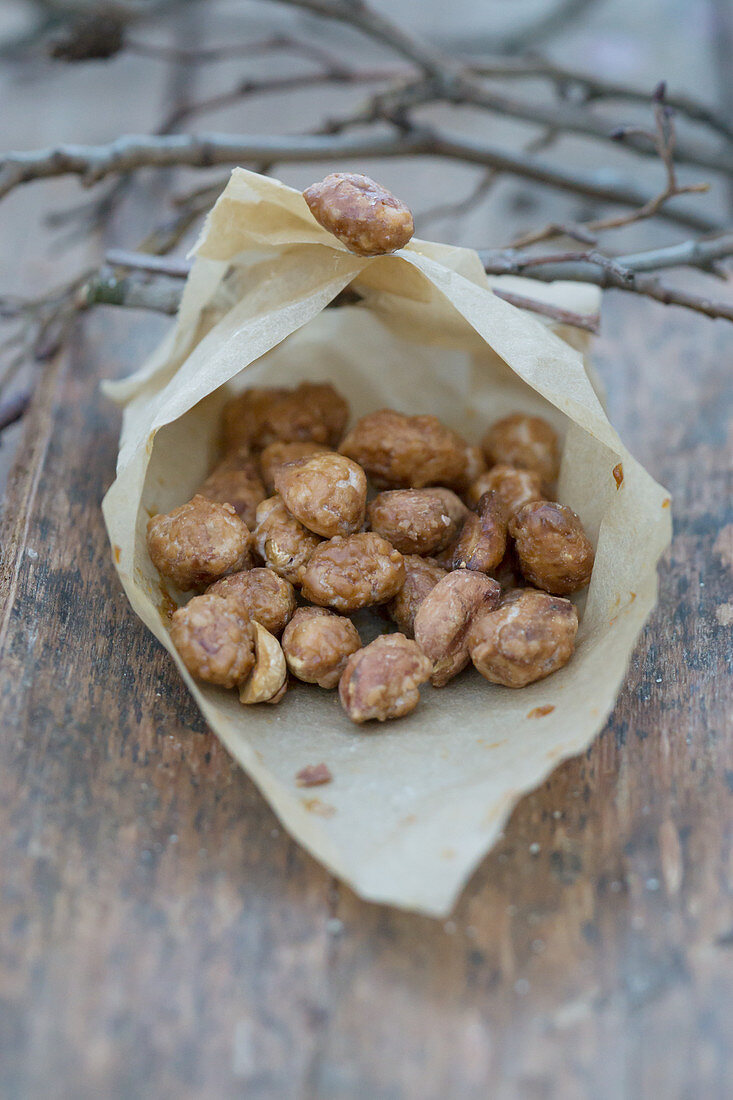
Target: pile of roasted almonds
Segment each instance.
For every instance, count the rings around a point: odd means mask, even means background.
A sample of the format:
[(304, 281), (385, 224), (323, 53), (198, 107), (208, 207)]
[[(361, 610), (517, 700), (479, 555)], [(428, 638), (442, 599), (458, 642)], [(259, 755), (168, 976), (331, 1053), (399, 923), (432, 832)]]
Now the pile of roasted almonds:
[[(190, 502), (148, 521), (148, 551), (161, 576), (181, 590), (199, 592), (171, 615), (171, 638), (190, 672), (202, 681), (238, 690), (242, 703), (278, 702), (286, 691), (289, 675), (329, 690), (338, 686), (341, 704), (353, 722), (397, 718), (416, 708), (421, 683), (442, 687), (471, 663), (490, 682), (518, 689), (565, 666), (573, 652), (579, 616), (567, 596), (589, 583), (594, 551), (575, 512), (551, 499), (559, 465), (558, 440), (552, 427), (540, 418), (515, 413), (493, 424), (477, 448), (431, 416), (408, 416), (386, 408), (364, 416), (345, 434), (350, 408), (331, 384), (303, 383), (295, 389), (251, 388), (229, 402), (223, 414), (224, 456)], [(364, 647), (349, 614), (368, 607), (395, 623), (400, 633), (384, 633)]]

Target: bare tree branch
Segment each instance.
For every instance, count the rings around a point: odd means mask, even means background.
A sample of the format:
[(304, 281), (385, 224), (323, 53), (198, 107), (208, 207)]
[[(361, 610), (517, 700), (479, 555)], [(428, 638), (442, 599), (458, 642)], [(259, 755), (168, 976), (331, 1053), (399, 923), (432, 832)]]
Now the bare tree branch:
[(157, 312), (174, 316), (180, 303), (181, 293), (180, 280), (161, 276), (152, 280), (142, 279), (136, 276), (120, 277), (107, 273), (94, 277), (87, 282), (77, 301), (77, 309), (85, 309), (98, 304), (120, 306)]
[(587, 315), (582, 315), (533, 298), (507, 291), (502, 288), (492, 287), (493, 293), (498, 297), (519, 308), (527, 310), (552, 319), (559, 323), (582, 329), (597, 335), (600, 330), (600, 318), (599, 314)]
[[(209, 47), (205, 46), (186, 49), (127, 39), (125, 45), (127, 52), (154, 59), (200, 64), (262, 56), (267, 53), (290, 52), (317, 63), (322, 71), (321, 82), (339, 81), (333, 74), (339, 70), (350, 75), (352, 82), (379, 80), (408, 83), (411, 70), (386, 67), (359, 75), (341, 64), (336, 55), (304, 39), (298, 39), (288, 35), (274, 35), (260, 40)], [(562, 95), (572, 86), (581, 90), (586, 102), (604, 99), (614, 99), (645, 105), (649, 102), (649, 89), (640, 88), (560, 65), (539, 56), (515, 57), (492, 56), (481, 60), (466, 59), (465, 70), (475, 77), (510, 79), (543, 78), (554, 84)], [(733, 127), (725, 116), (690, 95), (668, 93), (666, 102), (688, 120), (710, 127), (729, 141), (733, 141)], [(477, 44), (473, 40), (467, 47), (475, 54)], [(261, 84), (254, 91), (267, 90)]]
[[(574, 252), (545, 255), (529, 255), (511, 250), (487, 250), (479, 253), (487, 273), (497, 275), (519, 275), (545, 282), (564, 280), (592, 283), (603, 288), (623, 290), (651, 298), (662, 303), (682, 306), (709, 316), (733, 320), (733, 305), (713, 301), (705, 296), (689, 294), (666, 286), (644, 273), (683, 266), (709, 271), (714, 262), (733, 256), (733, 233), (704, 241), (687, 241), (671, 247), (620, 257), (610, 257), (596, 251)], [(188, 261), (164, 259), (116, 250), (107, 254), (107, 263), (139, 271), (163, 274), (170, 279), (185, 277), (190, 267)], [(520, 304), (516, 295), (506, 298), (508, 292), (501, 290), (499, 294), (514, 304), (559, 319), (557, 310), (550, 315), (545, 304), (526, 297)], [(125, 298), (133, 284), (121, 279), (121, 289), (113, 291), (103, 291), (104, 300), (112, 304), (128, 304)], [(148, 291), (136, 286), (137, 301), (148, 296)], [(580, 327), (589, 328), (586, 317)], [(563, 323), (576, 324), (575, 320), (564, 319)], [(159, 308), (152, 304), (145, 308)]]
[[(225, 164), (341, 161), (363, 157), (388, 158), (411, 156), (430, 156), (468, 162), (538, 182), (551, 188), (586, 196), (603, 202), (633, 207), (643, 206), (654, 198), (629, 182), (601, 182), (592, 174), (558, 168), (529, 154), (508, 152), (428, 127), (411, 127), (408, 132), (359, 135), (233, 136), (214, 133), (194, 135), (128, 136), (102, 146), (64, 145), (40, 151), (11, 153), (0, 158), (0, 198), (28, 181), (66, 175), (79, 175), (86, 187), (112, 175), (147, 167), (164, 168), (175, 166), (208, 167)], [(703, 232), (714, 232), (721, 227), (707, 216), (670, 205), (658, 210), (661, 217)]]
[[(731, 56), (733, 56), (733, 13), (727, 0), (712, 0), (713, 30), (713, 45), (719, 88), (719, 97), (723, 113), (730, 119), (733, 112), (733, 73), (731, 69)], [(728, 191), (729, 207), (733, 209), (733, 177), (728, 181)]]
[[(601, 269), (592, 269), (580, 279), (573, 279), (573, 269), (551, 274), (543, 268), (525, 272), (527, 276), (542, 281), (553, 281), (557, 278), (569, 278), (574, 281), (590, 282), (603, 288), (621, 290), (649, 298), (663, 304), (680, 306), (714, 319), (733, 321), (733, 305), (722, 302), (716, 302), (705, 296), (680, 291), (662, 284), (655, 277), (635, 275), (630, 282)], [(152, 310), (168, 314), (175, 313), (180, 297), (180, 284), (167, 281), (159, 287), (157, 281), (140, 281), (132, 277), (125, 279), (108, 279), (90, 282), (84, 306), (99, 303)], [(497, 293), (519, 307), (550, 316), (565, 323), (596, 330), (595, 322), (564, 312), (561, 318), (557, 309), (537, 300), (515, 295), (501, 289)], [(487, 270), (501, 266), (504, 274), (508, 265), (489, 265)]]
[(187, 0), (104, 0), (102, 5), (86, 0), (34, 0), (36, 6), (62, 20), (73, 20), (90, 14), (90, 10), (102, 8), (103, 14), (119, 19), (127, 24), (133, 24), (159, 15)]
[(494, 47), (499, 53), (513, 54), (554, 37), (567, 26), (578, 19), (597, 0), (562, 0), (547, 12), (541, 12), (536, 20), (506, 35), (498, 41), (494, 40)]
[(714, 261), (733, 255), (733, 233), (710, 241), (691, 241), (665, 249), (614, 258), (612, 263), (603, 262), (597, 253), (573, 253), (548, 257), (528, 256), (508, 250), (501, 252), (484, 251), (479, 253), (489, 275), (514, 274), (549, 282), (564, 280), (592, 283), (604, 289), (616, 289), (641, 295), (666, 305), (677, 305), (708, 316), (733, 321), (733, 304), (714, 301), (706, 296), (689, 293), (669, 287), (645, 272), (680, 266), (694, 266), (706, 271)]
[[(709, 315), (733, 319), (733, 311), (726, 304), (714, 303), (704, 297), (686, 294), (637, 277), (646, 272), (687, 265), (708, 272), (713, 261), (733, 256), (733, 233), (710, 241), (687, 241), (677, 245), (642, 253), (613, 258), (594, 252), (572, 252), (542, 256), (527, 256), (507, 250), (480, 252), (487, 273), (520, 275), (546, 282), (561, 280), (588, 282), (607, 288), (633, 291), (666, 303), (683, 305)], [(175, 311), (178, 298), (173, 286), (117, 278), (107, 275), (91, 279), (84, 293), (85, 306), (96, 302), (145, 308), (171, 313)], [(185, 278), (190, 270), (189, 261), (110, 249), (105, 256), (109, 265), (180, 279)]]
[[(452, 59), (448, 59), (413, 35), (409, 35), (361, 0), (276, 0), (284, 3), (347, 23), (417, 65), (427, 79), (376, 96), (356, 120), (366, 121), (393, 116), (409, 107), (441, 100), (484, 109), (532, 123), (606, 140), (613, 129), (608, 122), (573, 104), (547, 104), (541, 101), (523, 102), (487, 87)], [(733, 173), (733, 153), (678, 142), (677, 161), (727, 173)], [(655, 155), (647, 141), (628, 131), (625, 142), (633, 151), (646, 156)], [(569, 0), (569, 6), (584, 4), (585, 0)]]
[(30, 403), (32, 395), (30, 391), (24, 391), (0, 403), (0, 433), (21, 419), (24, 415)]
[[(708, 272), (715, 261), (733, 258), (733, 232), (708, 239), (688, 240), (668, 247), (615, 257), (606, 256), (594, 250), (539, 255), (522, 253), (511, 249), (484, 250), (479, 253), (486, 270), (492, 274), (526, 275), (548, 281), (560, 279), (594, 282), (595, 278), (591, 269), (599, 267), (613, 272), (619, 276), (686, 267)], [(105, 260), (111, 266), (167, 275), (172, 278), (186, 278), (192, 264), (186, 259), (151, 255), (144, 252), (115, 249), (107, 251)], [(547, 269), (540, 274), (535, 270), (541, 267)], [(530, 269), (535, 269), (531, 276)]]
[[(403, 32), (387, 19), (370, 8), (361, 0), (277, 0), (283, 3), (332, 19), (336, 19), (356, 27), (422, 68), (428, 74), (437, 55), (427, 44), (416, 45), (416, 41), (411, 35), (406, 43)], [(495, 52), (510, 53), (550, 37), (589, 6), (595, 0), (562, 0), (557, 7), (527, 26), (503, 38), (492, 37), (491, 47)]]
[(442, 203), (436, 205), (414, 216), (421, 235), (425, 231), (426, 227), (445, 218), (456, 218), (465, 215), (473, 210), (481, 203), (492, 188), (499, 177), (498, 173), (490, 169), (481, 174), (476, 184), (465, 198), (457, 201)]
[[(82, 298), (82, 309), (94, 304), (103, 304), (146, 309), (167, 314), (175, 313), (180, 302), (180, 282), (176, 282), (180, 275), (180, 269), (173, 263), (151, 264), (152, 257), (140, 257), (136, 262), (133, 254), (128, 254), (128, 263), (124, 258), (126, 254), (116, 252), (107, 254), (107, 261), (118, 266), (132, 266), (141, 271), (163, 271), (172, 278), (149, 281), (134, 275), (123, 277), (105, 275), (92, 278), (85, 287)], [(549, 303), (494, 287), (494, 293), (499, 297), (516, 306), (553, 319), (557, 322), (597, 333), (600, 319), (597, 315), (589, 316), (562, 309)]]
[(638, 273), (680, 266), (694, 267), (704, 271), (710, 271), (715, 262), (733, 256), (733, 232), (706, 240), (691, 240), (672, 246), (624, 256), (618, 262), (626, 268)]
[[(134, 39), (126, 41), (126, 50), (140, 56), (185, 64), (204, 64), (232, 59), (259, 58), (267, 54), (282, 52), (292, 53), (315, 63), (324, 70), (333, 71), (338, 67), (339, 60), (335, 55), (318, 44), (286, 34), (274, 34), (263, 39), (215, 46), (195, 46), (191, 47), (165, 46)], [(349, 71), (343, 64), (344, 71)]]
[[(598, 140), (623, 139), (624, 147), (644, 157), (657, 156), (654, 147), (647, 139), (646, 133), (640, 133), (629, 127), (623, 130), (591, 112), (585, 107), (569, 103), (544, 102), (540, 100), (522, 101), (481, 83), (466, 70), (461, 76), (450, 75), (446, 82), (433, 78), (401, 83), (389, 90), (377, 93), (362, 107), (349, 116), (331, 122), (329, 129), (334, 132), (386, 118), (393, 118), (410, 109), (440, 102), (449, 102), (456, 106), (467, 106), (518, 119), (531, 124), (544, 126), (558, 132), (575, 133)], [(676, 152), (677, 162), (733, 175), (733, 151), (708, 148), (697, 143), (678, 142)]]
[[(542, 57), (497, 58), (492, 57), (487, 60), (469, 60), (468, 65), (470, 71), (477, 76), (505, 79), (510, 78), (542, 78), (550, 81), (564, 94), (571, 86), (580, 89), (586, 100), (613, 99), (645, 105), (649, 102), (649, 89), (640, 88), (561, 65)], [(716, 131), (728, 141), (733, 141), (733, 126), (725, 115), (691, 96), (667, 92), (666, 102), (677, 112), (691, 121), (705, 125)]]
[(176, 112), (171, 113), (160, 128), (159, 133), (167, 133), (180, 127), (182, 123), (202, 114), (222, 109), (244, 99), (262, 95), (291, 92), (325, 85), (338, 86), (374, 83), (384, 78), (381, 70), (363, 71), (340, 69), (335, 69), (313, 73), (288, 75), (256, 80), (246, 79), (240, 81), (227, 91), (197, 101)]
[[(584, 229), (592, 233), (610, 229), (620, 228), (656, 216), (671, 199), (684, 194), (708, 192), (709, 188), (707, 183), (679, 185), (674, 159), (677, 140), (672, 111), (666, 101), (666, 84), (662, 81), (655, 90), (653, 99), (654, 103), (655, 131), (634, 128), (637, 137), (645, 139), (656, 152), (665, 169), (666, 183), (660, 193), (637, 209), (627, 214), (592, 220), (584, 224)], [(525, 247), (566, 233), (566, 228), (554, 222), (543, 229), (523, 236), (512, 243), (514, 247)], [(625, 127), (615, 132), (613, 138), (624, 138), (629, 128)]]
[[(80, 311), (101, 304), (154, 311), (173, 316), (180, 302), (181, 284), (191, 268), (189, 260), (110, 249), (102, 270), (83, 274), (64, 287), (32, 301), (8, 298), (0, 299), (0, 317), (20, 320), (24, 327), (7, 341), (3, 350), (21, 346), (5, 368), (2, 386), (6, 386), (27, 357), (41, 362), (61, 346)], [(668, 305), (678, 305), (707, 316), (733, 321), (733, 305), (671, 288), (647, 272), (688, 265), (709, 272), (715, 263), (733, 256), (733, 233), (701, 241), (689, 240), (668, 248), (619, 257), (609, 257), (595, 250), (538, 255), (530, 255), (510, 250), (497, 250), (480, 253), (486, 270), (491, 274), (514, 274), (549, 282), (559, 279), (593, 283), (601, 287), (634, 293)], [(599, 318), (573, 314), (539, 300), (495, 287), (495, 293), (517, 306), (549, 317), (556, 321), (596, 332)]]
[(105, 263), (112, 267), (121, 267), (154, 274), (163, 274), (173, 278), (186, 278), (190, 272), (191, 264), (188, 260), (146, 253), (141, 251), (135, 252), (118, 249), (109, 249), (105, 254)]
[(426, 75), (445, 80), (450, 72), (458, 73), (458, 67), (448, 62), (432, 47), (415, 36), (404, 31), (385, 16), (371, 8), (362, 0), (276, 0), (285, 5), (298, 8), (348, 25), (361, 31), (375, 41), (379, 42), (420, 69)]

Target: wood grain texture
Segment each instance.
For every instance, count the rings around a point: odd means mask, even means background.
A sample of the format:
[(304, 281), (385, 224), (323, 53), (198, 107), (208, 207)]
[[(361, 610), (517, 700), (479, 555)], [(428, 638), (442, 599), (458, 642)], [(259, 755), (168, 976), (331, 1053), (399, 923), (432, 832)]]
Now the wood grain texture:
[(95, 318), (68, 358), (49, 369), (26, 429), (27, 446), (14, 472), (4, 519), (0, 640), (0, 1094), (9, 1097), (206, 1097), (434, 1099), (449, 1097), (716, 1100), (732, 1093), (733, 920), (730, 835), (733, 768), (729, 711), (733, 517), (730, 513), (730, 329), (638, 302), (607, 305), (598, 361), (610, 391), (611, 414), (628, 445), (675, 497), (676, 537), (661, 570), (661, 602), (636, 652), (624, 690), (608, 725), (586, 755), (565, 764), (517, 807), (499, 845), (475, 873), (451, 921), (441, 923), (361, 902), (291, 842), (253, 786), (208, 733), (164, 653), (129, 610), (111, 565), (98, 505), (114, 471), (118, 417), (97, 391), (98, 375), (124, 374), (134, 365), (138, 337), (125, 321)]

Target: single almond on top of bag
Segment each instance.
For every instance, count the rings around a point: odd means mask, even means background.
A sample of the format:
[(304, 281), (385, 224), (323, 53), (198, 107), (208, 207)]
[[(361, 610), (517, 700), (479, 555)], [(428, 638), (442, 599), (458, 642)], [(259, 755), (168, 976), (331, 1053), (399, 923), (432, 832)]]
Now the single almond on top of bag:
[(385, 188), (366, 175), (351, 173), (332, 173), (319, 182), (312, 185), (302, 193), (316, 221), (336, 237), (350, 251), (358, 255), (370, 256), (394, 252), (408, 243), (414, 232), (413, 216), (408, 207)]

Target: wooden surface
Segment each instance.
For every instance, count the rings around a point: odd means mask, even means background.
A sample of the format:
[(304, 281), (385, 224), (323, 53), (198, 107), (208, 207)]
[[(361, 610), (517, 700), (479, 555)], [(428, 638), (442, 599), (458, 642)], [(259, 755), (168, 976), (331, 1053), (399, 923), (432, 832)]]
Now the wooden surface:
[(137, 357), (130, 319), (95, 318), (68, 358), (49, 369), (25, 430), (25, 447), (12, 475), (2, 540), (2, 616), (0, 628), (0, 1094), (4, 1097), (85, 1097), (432, 1098), (722, 1098), (733, 1091), (733, 921), (730, 838), (733, 761), (726, 663), (733, 619), (729, 435), (731, 329), (644, 303), (608, 302), (598, 360), (610, 393), (610, 413), (631, 448), (675, 496), (676, 538), (661, 571), (661, 597), (611, 721), (585, 757), (567, 763), (515, 810), (502, 841), (476, 872), (451, 920), (441, 923), (361, 902), (292, 843), (258, 793), (204, 727), (166, 656), (129, 610), (112, 569), (98, 504), (113, 475), (119, 416), (98, 394), (98, 378), (129, 372)]

